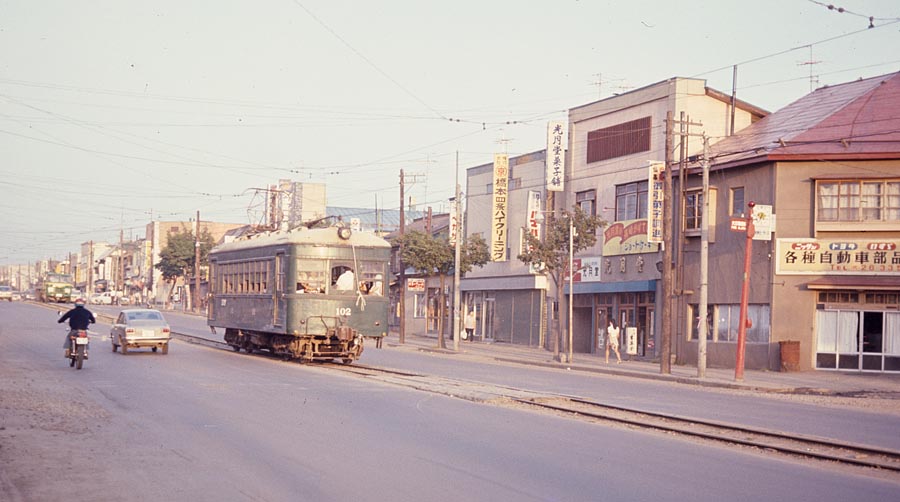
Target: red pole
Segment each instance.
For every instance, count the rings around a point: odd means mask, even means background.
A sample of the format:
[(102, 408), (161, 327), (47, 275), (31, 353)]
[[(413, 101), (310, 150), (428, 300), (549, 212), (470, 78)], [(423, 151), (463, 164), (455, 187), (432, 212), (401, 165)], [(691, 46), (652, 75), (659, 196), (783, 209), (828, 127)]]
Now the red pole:
[(748, 301), (749, 293), (749, 279), (751, 267), (752, 247), (752, 239), (755, 233), (752, 214), (755, 203), (751, 201), (748, 205), (750, 209), (750, 214), (747, 218), (746, 239), (741, 300), (740, 306), (739, 323), (735, 369), (735, 381), (743, 381), (745, 363), (744, 363), (747, 322)]

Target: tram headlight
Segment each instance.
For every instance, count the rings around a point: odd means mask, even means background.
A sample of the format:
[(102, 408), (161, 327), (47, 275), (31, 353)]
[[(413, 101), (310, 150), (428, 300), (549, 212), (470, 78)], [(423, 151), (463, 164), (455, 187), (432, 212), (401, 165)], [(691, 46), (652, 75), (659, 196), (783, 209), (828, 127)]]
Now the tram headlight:
[(344, 240), (348, 240), (351, 236), (352, 234), (352, 230), (348, 227), (339, 227), (338, 230), (338, 237)]

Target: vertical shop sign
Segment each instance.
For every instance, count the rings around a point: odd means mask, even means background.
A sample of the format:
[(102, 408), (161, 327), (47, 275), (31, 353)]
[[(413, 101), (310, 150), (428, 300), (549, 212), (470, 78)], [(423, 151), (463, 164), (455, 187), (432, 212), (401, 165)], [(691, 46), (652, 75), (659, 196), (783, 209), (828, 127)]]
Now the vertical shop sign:
[(491, 237), (491, 261), (506, 261), (507, 235), (508, 186), (509, 170), (508, 156), (504, 154), (495, 154), (493, 168), (493, 195)]
[(564, 187), (565, 138), (565, 124), (561, 121), (548, 122), (548, 128), (547, 147), (545, 159), (546, 169), (546, 189), (549, 191), (563, 191)]
[(661, 243), (663, 239), (664, 195), (664, 169), (665, 163), (658, 161), (651, 161), (649, 167), (649, 203), (647, 234), (647, 241), (651, 243)]

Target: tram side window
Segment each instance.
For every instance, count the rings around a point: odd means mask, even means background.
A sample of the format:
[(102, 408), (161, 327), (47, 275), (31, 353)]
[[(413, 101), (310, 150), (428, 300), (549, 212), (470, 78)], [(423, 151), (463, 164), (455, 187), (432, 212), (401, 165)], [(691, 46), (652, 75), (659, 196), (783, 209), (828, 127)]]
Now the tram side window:
[(300, 259), (297, 263), (297, 270), (296, 293), (315, 293), (320, 294), (325, 293), (326, 279), (325, 264), (321, 261)]
[(217, 272), (220, 282), (220, 293), (225, 294), (263, 294), (269, 292), (269, 280), (271, 260), (258, 260), (250, 262), (231, 263), (217, 266)]
[(344, 264), (336, 264), (332, 266), (331, 273), (331, 284), (334, 290), (338, 292), (353, 292), (358, 288), (356, 281), (354, 272), (351, 266)]
[(377, 262), (365, 261), (360, 263), (361, 271), (360, 270), (359, 288), (361, 292), (368, 295), (383, 296), (384, 284), (384, 266), (382, 262)]

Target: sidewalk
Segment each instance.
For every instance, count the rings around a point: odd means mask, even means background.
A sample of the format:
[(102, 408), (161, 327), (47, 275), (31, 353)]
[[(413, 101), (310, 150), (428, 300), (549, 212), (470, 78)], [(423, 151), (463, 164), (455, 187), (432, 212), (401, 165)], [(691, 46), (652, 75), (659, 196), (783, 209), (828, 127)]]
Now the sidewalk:
[(823, 371), (783, 372), (745, 370), (743, 381), (735, 381), (733, 369), (707, 368), (705, 378), (697, 378), (697, 367), (672, 365), (670, 375), (661, 374), (659, 363), (631, 360), (623, 353), (623, 363), (616, 364), (614, 354), (609, 364), (605, 363), (602, 356), (575, 353), (572, 363), (555, 362), (553, 353), (542, 348), (517, 345), (502, 342), (460, 341), (458, 353), (453, 350), (453, 342), (450, 336), (445, 338), (446, 349), (440, 349), (435, 335), (407, 334), (405, 343), (401, 345), (397, 333), (393, 332), (386, 338), (384, 346), (394, 349), (426, 351), (471, 360), (495, 361), (525, 364), (571, 371), (583, 371), (675, 382), (688, 385), (750, 390), (764, 392), (827, 395), (861, 396), (870, 395), (891, 399), (900, 399), (900, 374), (887, 374)]

